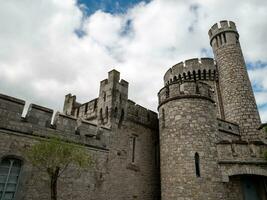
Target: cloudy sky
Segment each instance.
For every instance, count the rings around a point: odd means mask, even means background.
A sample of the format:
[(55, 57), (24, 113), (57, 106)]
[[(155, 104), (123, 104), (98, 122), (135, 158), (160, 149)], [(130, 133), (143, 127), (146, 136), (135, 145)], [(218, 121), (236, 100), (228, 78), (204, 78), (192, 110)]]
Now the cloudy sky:
[(169, 67), (183, 60), (195, 57), (212, 56), (207, 33), (209, 29), (214, 23), (224, 19), (232, 20), (236, 22), (240, 35), (240, 40), (251, 78), (262, 120), (267, 122), (267, 44), (266, 40), (267, 32), (267, 0), (154, 0), (150, 1), (128, 0), (0, 0), (0, 92), (20, 98), (58, 110), (62, 110), (64, 95), (68, 93), (76, 94), (79, 102), (84, 102), (98, 96), (99, 81), (107, 77), (107, 72), (114, 68), (121, 72), (121, 77), (130, 83), (129, 92), (129, 97), (138, 103), (153, 110), (157, 108), (157, 92), (163, 85), (163, 76)]

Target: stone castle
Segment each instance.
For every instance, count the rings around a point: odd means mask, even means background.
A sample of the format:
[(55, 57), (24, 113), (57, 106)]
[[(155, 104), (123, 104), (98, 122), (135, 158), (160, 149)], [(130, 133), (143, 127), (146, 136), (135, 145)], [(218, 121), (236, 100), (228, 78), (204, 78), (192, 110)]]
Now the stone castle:
[(210, 43), (216, 58), (191, 59), (179, 63), (170, 68), (164, 76), (164, 87), (158, 92), (159, 104), (158, 108), (159, 114), (145, 108), (128, 99), (128, 82), (120, 78), (120, 73), (115, 70), (109, 71), (107, 79), (100, 82), (99, 97), (85, 103), (76, 102), (76, 96), (69, 94), (65, 97), (63, 112), (57, 112), (52, 120), (53, 110), (34, 104), (30, 105), (25, 117), (21, 117), (26, 101), (0, 94), (0, 156), (1, 160), (0, 169), (0, 200), (49, 200), (49, 186), (48, 177), (30, 164), (23, 154), (24, 150), (39, 141), (56, 136), (66, 141), (85, 146), (90, 153), (94, 162), (91, 169), (77, 173), (74, 166), (67, 170), (58, 184), (59, 199), (88, 200), (160, 200), (267, 200), (267, 163), (263, 155), (267, 148), (266, 137), (263, 130), (239, 41), (239, 36), (234, 22), (222, 21), (212, 26), (209, 31)]

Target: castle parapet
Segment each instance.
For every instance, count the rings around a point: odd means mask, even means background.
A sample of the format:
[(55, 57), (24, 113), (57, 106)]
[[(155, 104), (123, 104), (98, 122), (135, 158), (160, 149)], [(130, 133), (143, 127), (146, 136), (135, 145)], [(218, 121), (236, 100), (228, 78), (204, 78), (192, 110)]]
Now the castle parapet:
[(210, 38), (211, 44), (213, 39), (214, 38), (218, 35), (224, 32), (235, 32), (238, 36), (238, 34), (235, 23), (231, 21), (223, 20), (218, 23), (215, 23), (211, 28), (208, 33)]
[(109, 140), (108, 138), (110, 130), (105, 128), (97, 127), (96, 125), (92, 124), (85, 120), (71, 116), (59, 113), (56, 114), (54, 119), (52, 123), (53, 110), (39, 105), (34, 104), (30, 104), (26, 116), (22, 118), (22, 113), (25, 105), (25, 101), (4, 95), (0, 93), (0, 130), (8, 131), (11, 135), (12, 132), (34, 136), (45, 137), (60, 137), (68, 141), (86, 145), (95, 148), (99, 149), (108, 150), (109, 144), (108, 145)]
[(156, 113), (141, 106), (130, 100), (128, 100), (127, 103), (127, 120), (132, 121), (136, 123), (139, 123), (148, 127), (154, 129), (158, 127), (158, 117), (157, 113)]
[(0, 94), (0, 119), (1, 121), (9, 119), (16, 120), (20, 120), (21, 118), (22, 113), (25, 105), (25, 101), (12, 97), (2, 94)]
[(30, 105), (28, 109), (28, 113), (27, 111), (26, 118), (27, 122), (38, 125), (44, 127), (49, 127), (51, 123), (51, 120), (53, 115), (53, 111), (54, 110), (50, 109), (34, 104), (30, 104)]
[(182, 98), (204, 98), (214, 102), (213, 97), (213, 91), (209, 85), (205, 83), (198, 81), (197, 82), (191, 81), (186, 81), (182, 83), (174, 83), (170, 85), (167, 85), (163, 88), (162, 88), (158, 94), (159, 100), (159, 107), (166, 102), (177, 99)]
[(177, 64), (172, 67), (165, 73), (164, 77), (164, 81), (165, 85), (166, 85), (177, 82), (182, 82), (188, 80), (216, 80), (217, 78), (217, 72), (215, 62), (212, 58), (203, 58), (197, 59), (199, 58), (196, 58), (192, 59), (186, 60), (183, 62), (181, 62)]

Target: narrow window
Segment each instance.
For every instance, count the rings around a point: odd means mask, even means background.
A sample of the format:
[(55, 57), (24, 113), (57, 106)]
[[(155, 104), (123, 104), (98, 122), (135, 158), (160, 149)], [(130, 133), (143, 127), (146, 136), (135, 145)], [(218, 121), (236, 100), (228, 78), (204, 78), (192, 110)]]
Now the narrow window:
[(206, 79), (206, 70), (204, 68), (203, 73), (203, 77), (205, 81)]
[(108, 119), (108, 107), (106, 107), (105, 114), (106, 119)]
[(186, 80), (187, 79), (186, 74), (187, 73), (183, 73), (183, 80)]
[(17, 189), (19, 177), (20, 172), (22, 163), (21, 160), (16, 159), (7, 157), (2, 160), (0, 166), (0, 199), (3, 200), (10, 200), (15, 198), (15, 194)]
[(169, 98), (169, 87), (166, 87), (166, 98)]
[(191, 75), (190, 70), (187, 74), (189, 81), (191, 79)]
[(100, 120), (102, 124), (103, 122), (103, 112), (101, 107), (100, 111), (99, 116), (100, 114)]
[(77, 113), (76, 117), (79, 117), (80, 107), (77, 108)]
[(103, 97), (105, 103), (106, 100), (106, 94), (107, 93), (103, 92)]
[(96, 110), (97, 104), (97, 98), (94, 102), (94, 112)]
[(199, 86), (196, 82), (196, 94), (200, 94), (200, 91)]
[(216, 47), (219, 47), (218, 40), (218, 35), (215, 39), (216, 43)]
[(135, 155), (136, 141), (136, 136), (133, 136), (132, 139), (132, 160), (131, 158), (132, 163), (135, 163)]
[(198, 76), (199, 80), (203, 79), (201, 77), (201, 70), (198, 70)]
[(162, 109), (162, 128), (166, 127), (165, 126), (165, 111), (166, 110)]
[(226, 45), (226, 36), (224, 32), (223, 35), (224, 42)]
[(180, 81), (181, 83), (182, 81), (182, 77), (180, 73), (178, 76), (178, 78)]
[(209, 76), (208, 74), (209, 77), (209, 80), (212, 80), (211, 71), (210, 69), (208, 72)]
[(88, 103), (86, 103), (85, 106), (85, 115), (87, 113), (88, 109)]
[(222, 39), (221, 34), (219, 35), (220, 45), (222, 45)]
[(118, 114), (118, 108), (116, 106), (114, 112), (114, 117), (116, 118)]
[(199, 177), (200, 177), (200, 163), (199, 154), (197, 153), (195, 153), (195, 168), (196, 176)]
[(118, 126), (119, 126), (119, 129), (121, 127), (124, 117), (124, 110), (122, 109), (120, 118)]

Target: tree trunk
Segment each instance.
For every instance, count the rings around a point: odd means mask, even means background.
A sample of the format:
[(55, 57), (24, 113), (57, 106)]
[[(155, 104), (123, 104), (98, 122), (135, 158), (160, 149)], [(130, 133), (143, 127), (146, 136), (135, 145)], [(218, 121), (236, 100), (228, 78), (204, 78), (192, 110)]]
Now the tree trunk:
[(54, 172), (50, 174), (50, 184), (51, 196), (51, 200), (57, 200), (57, 182), (59, 173), (59, 169), (58, 166)]

